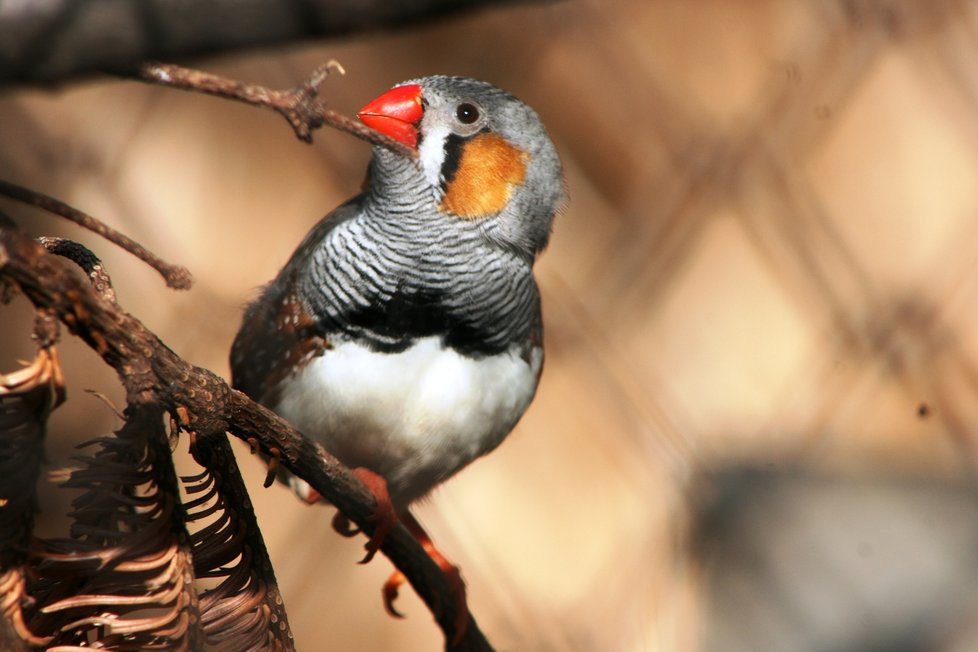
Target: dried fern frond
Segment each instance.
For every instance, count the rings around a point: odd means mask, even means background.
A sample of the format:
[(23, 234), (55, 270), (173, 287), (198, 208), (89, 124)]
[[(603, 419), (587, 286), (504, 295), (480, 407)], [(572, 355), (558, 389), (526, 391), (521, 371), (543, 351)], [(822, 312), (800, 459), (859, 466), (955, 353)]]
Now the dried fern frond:
[(71, 538), (46, 541), (35, 569), (38, 579), (29, 586), (41, 607), (30, 624), (54, 637), (55, 650), (91, 649), (134, 650), (198, 650), (201, 646), (192, 557), (176, 480), (163, 427), (163, 413), (157, 405), (130, 405), (126, 411), (127, 423), (112, 437), (102, 437), (84, 445), (97, 448), (92, 455), (77, 458), (83, 467), (74, 471), (64, 485), (84, 490), (73, 503)]
[(47, 420), (51, 411), (64, 400), (64, 382), (55, 347), (40, 349), (32, 363), (13, 373), (0, 375), (0, 612), (3, 618), (0, 639), (3, 649), (26, 649), (46, 645), (50, 638), (37, 635), (28, 628), (23, 609), (30, 601), (26, 591), (26, 564), (35, 511), (35, 488), (38, 477)]
[(205, 470), (200, 474), (182, 478), (189, 498), (185, 505), (188, 523), (197, 522), (202, 524), (191, 534), (197, 578), (220, 578), (220, 584), (200, 595), (200, 609), (203, 628), (208, 644), (237, 651), (294, 650), (294, 643), (283, 602), (253, 510), (229, 443), (224, 436), (212, 436), (206, 438), (192, 437), (191, 454)]

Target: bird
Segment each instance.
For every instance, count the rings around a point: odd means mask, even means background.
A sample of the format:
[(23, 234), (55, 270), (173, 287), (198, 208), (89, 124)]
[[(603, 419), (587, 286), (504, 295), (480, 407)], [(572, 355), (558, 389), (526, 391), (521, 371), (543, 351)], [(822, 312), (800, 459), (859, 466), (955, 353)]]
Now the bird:
[[(541, 295), (534, 276), (534, 263), (547, 245), (566, 193), (560, 157), (538, 114), (515, 96), (489, 83), (465, 77), (436, 75), (406, 81), (391, 87), (356, 113), (361, 122), (410, 148), (411, 157), (374, 145), (363, 190), (315, 224), (278, 274), (247, 307), (230, 352), (232, 386), (286, 419), (357, 473), (377, 499), (379, 525), (367, 547), (369, 560), (395, 522), (402, 522), (458, 587), (464, 607), (464, 587), (457, 569), (437, 549), (411, 513), (410, 506), (473, 461), (495, 449), (513, 429), (535, 396), (544, 363)], [(306, 483), (280, 469), (278, 475), (309, 503), (320, 497)], [(392, 615), (399, 615), (392, 603), (404, 578), (396, 572), (384, 587), (385, 606)], [(342, 532), (344, 521), (339, 514), (333, 525)]]

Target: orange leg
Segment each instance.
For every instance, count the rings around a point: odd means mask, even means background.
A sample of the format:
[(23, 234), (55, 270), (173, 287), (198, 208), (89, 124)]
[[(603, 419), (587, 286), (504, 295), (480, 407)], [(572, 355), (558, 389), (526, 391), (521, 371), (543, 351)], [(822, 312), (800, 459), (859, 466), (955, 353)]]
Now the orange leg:
[[(468, 611), (465, 584), (461, 577), (459, 569), (438, 550), (429, 536), (409, 511), (405, 510), (400, 516), (400, 520), (413, 536), (417, 539), (429, 556), (442, 570), (448, 578), (451, 588), (451, 592), (456, 608), (455, 631), (454, 644), (460, 642), (467, 628), (469, 615)], [(399, 571), (395, 571), (386, 582), (383, 588), (384, 604), (388, 613), (395, 617), (404, 617), (393, 607), (393, 602), (397, 597), (399, 588), (405, 581), (404, 575)]]
[(312, 505), (317, 503), (323, 500), (322, 496), (319, 492), (314, 489), (310, 488), (306, 494), (301, 499), (308, 505)]
[[(442, 570), (448, 578), (456, 610), (454, 643), (460, 642), (468, 626), (468, 611), (465, 585), (458, 568), (437, 549), (429, 536), (409, 511), (397, 514), (392, 504), (385, 478), (361, 466), (352, 470), (374, 496), (377, 506), (372, 519), (376, 525), (373, 534), (365, 546), (367, 553), (361, 563), (367, 563), (373, 558), (390, 532), (399, 520), (418, 541), (429, 556)], [(392, 606), (401, 586), (405, 583), (406, 577), (397, 569), (383, 585), (384, 608), (393, 617), (404, 617)], [(359, 532), (342, 513), (337, 512), (332, 521), (333, 529), (344, 536), (351, 537)]]
[[(357, 467), (352, 470), (375, 498), (376, 508), (371, 520), (375, 523), (374, 533), (365, 545), (367, 553), (360, 563), (364, 564), (369, 562), (380, 548), (389, 533), (398, 521), (388, 490), (386, 480), (378, 474), (363, 467)], [(360, 530), (352, 526), (346, 516), (338, 511), (331, 522), (335, 531), (344, 536), (348, 537), (356, 535)]]

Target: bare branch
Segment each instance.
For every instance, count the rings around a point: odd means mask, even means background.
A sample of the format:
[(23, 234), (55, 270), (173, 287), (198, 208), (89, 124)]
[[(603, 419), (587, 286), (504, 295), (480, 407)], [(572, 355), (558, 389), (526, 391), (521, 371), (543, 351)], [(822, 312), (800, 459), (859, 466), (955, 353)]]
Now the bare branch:
[(169, 287), (176, 289), (189, 289), (192, 284), (192, 276), (185, 267), (172, 265), (163, 261), (127, 236), (106, 225), (98, 219), (54, 198), (9, 182), (0, 180), (0, 194), (15, 200), (32, 205), (69, 220), (101, 236), (132, 254), (158, 271), (163, 277)]
[(393, 2), (334, 0), (246, 0), (195, 0), (191, 2), (88, 0), (81, 2), (26, 1), (0, 3), (0, 82), (61, 80), (73, 75), (107, 69), (125, 70), (142, 60), (183, 57), (328, 36), (336, 36), (409, 25), (472, 9), (502, 5), (513, 0), (400, 0)]
[(139, 78), (144, 81), (168, 87), (205, 93), (273, 109), (284, 117), (289, 122), (298, 138), (308, 143), (312, 143), (312, 132), (324, 125), (344, 131), (375, 145), (384, 147), (401, 156), (409, 158), (417, 158), (417, 152), (396, 140), (353, 119), (326, 107), (318, 98), (321, 87), (332, 69), (344, 73), (339, 63), (332, 60), (318, 67), (303, 84), (288, 90), (270, 90), (263, 86), (247, 84), (214, 74), (170, 64), (158, 63), (146, 63), (139, 67)]

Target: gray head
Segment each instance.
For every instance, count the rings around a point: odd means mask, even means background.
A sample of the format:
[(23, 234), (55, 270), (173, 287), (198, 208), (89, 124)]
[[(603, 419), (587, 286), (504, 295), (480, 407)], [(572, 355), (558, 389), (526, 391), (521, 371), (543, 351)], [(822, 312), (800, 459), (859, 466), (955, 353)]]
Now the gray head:
[[(554, 216), (565, 195), (560, 162), (555, 149), (537, 114), (520, 100), (488, 83), (462, 77), (432, 76), (403, 82), (366, 105), (358, 114), (365, 123), (418, 150), (418, 158), (414, 164), (435, 203), (438, 212), (447, 218), (468, 221), (481, 230), (489, 241), (532, 259), (547, 244)], [(390, 155), (377, 152), (374, 157)]]

